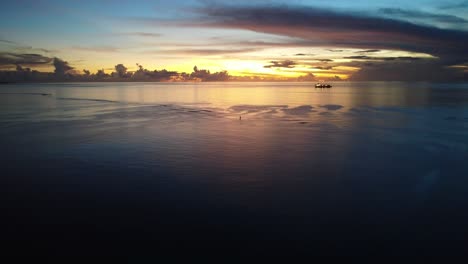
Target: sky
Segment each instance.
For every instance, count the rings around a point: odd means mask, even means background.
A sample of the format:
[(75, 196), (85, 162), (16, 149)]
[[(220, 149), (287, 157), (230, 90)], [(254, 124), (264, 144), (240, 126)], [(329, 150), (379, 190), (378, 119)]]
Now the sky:
[(19, 0), (3, 2), (0, 11), (0, 70), (13, 69), (18, 65), (42, 71), (54, 71), (52, 58), (56, 57), (68, 62), (77, 72), (85, 69), (95, 72), (100, 69), (111, 72), (116, 64), (123, 64), (130, 70), (138, 70), (137, 63), (148, 69), (165, 69), (182, 72), (191, 72), (194, 65), (213, 71), (227, 70), (231, 75), (248, 76), (297, 77), (309, 74), (322, 78), (336, 77), (353, 80), (467, 80), (468, 70), (468, 1), (460, 0), (373, 0), (260, 1), (256, 0), (219, 1), (211, 0), (114, 1), (106, 0), (81, 1), (37, 0), (32, 1)]

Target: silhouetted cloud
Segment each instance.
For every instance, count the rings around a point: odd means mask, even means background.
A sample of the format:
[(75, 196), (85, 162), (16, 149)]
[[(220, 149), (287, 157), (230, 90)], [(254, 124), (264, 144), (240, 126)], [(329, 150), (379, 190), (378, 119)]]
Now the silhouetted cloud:
[[(8, 82), (38, 82), (61, 81), (69, 80), (70, 73), (76, 74), (73, 69), (68, 63), (59, 58), (52, 58), (39, 54), (4, 52), (0, 52), (0, 70), (0, 80)], [(55, 67), (55, 73), (45, 72), (40, 72), (34, 69), (28, 67), (32, 67), (36, 68), (41, 67), (51, 67)]]
[(269, 62), (272, 64), (268, 65), (265, 65), (264, 68), (294, 68), (296, 64), (296, 62), (289, 60), (285, 60), (283, 61), (273, 61)]
[(297, 80), (300, 81), (315, 81), (317, 80), (315, 75), (313, 73), (309, 73), (303, 76), (298, 77)]
[(347, 56), (342, 58), (347, 59), (366, 60), (373, 60), (388, 61), (403, 60), (408, 61), (412, 61), (421, 60), (421, 58), (417, 57), (404, 56), (392, 57), (376, 57), (361, 55), (357, 55), (359, 56)]
[(193, 71), (190, 75), (190, 79), (192, 80), (207, 81), (225, 81), (229, 80), (229, 75), (227, 71), (224, 71), (212, 73), (208, 70), (202, 69), (198, 69), (198, 67), (194, 65)]
[(304, 53), (296, 53), (298, 54), (294, 54), (294, 56), (315, 56), (315, 54), (307, 53), (308, 54)]
[[(347, 56), (342, 58), (346, 59), (350, 59), (365, 60), (373, 59), (373, 58), (373, 57), (368, 56), (364, 55), (359, 55), (357, 56)], [(374, 58), (374, 59), (378, 59), (376, 58)]]
[(333, 62), (333, 60), (331, 59), (315, 59), (315, 61), (324, 62)]
[(53, 60), (53, 64), (55, 68), (55, 74), (59, 76), (65, 75), (68, 71), (75, 69), (69, 65), (68, 62), (67, 62), (55, 57)]
[(356, 51), (356, 53), (372, 53), (379, 52), (382, 50), (376, 49), (367, 49), (369, 50), (364, 50)]
[(110, 70), (115, 70), (110, 74), (106, 73), (104, 69), (98, 70), (96, 74), (91, 73), (90, 71), (85, 69), (81, 72), (76, 70), (65, 61), (58, 58), (53, 58), (53, 65), (55, 68), (55, 73), (41, 72), (28, 68), (24, 68), (19, 65), (16, 66), (16, 70), (0, 70), (0, 81), (5, 82), (61, 82), (65, 81), (82, 82), (104, 81), (113, 82), (150, 81), (158, 82), (175, 81), (200, 81), (204, 82), (217, 81), (226, 81), (230, 80), (230, 76), (227, 71), (213, 72), (203, 69), (199, 69), (195, 65), (193, 73), (181, 73), (174, 71), (169, 71), (165, 69), (161, 70), (148, 70), (138, 63), (137, 65), (139, 69), (134, 72), (130, 72), (126, 66), (122, 64), (118, 64)]
[(312, 66), (309, 68), (316, 69), (325, 70), (329, 70), (333, 69), (334, 66)]
[(7, 50), (12, 51), (13, 49), (14, 53), (29, 53), (34, 54), (39, 52), (48, 53), (54, 52), (55, 50), (40, 48), (34, 48), (31, 46), (27, 45), (23, 45), (17, 42), (8, 40), (6, 39), (0, 39), (0, 45), (4, 46), (0, 48)]
[(53, 59), (49, 57), (44, 56), (40, 54), (22, 54), (7, 52), (0, 52), (0, 65), (11, 65), (9, 66), (18, 65), (24, 65), (29, 66), (42, 65), (51, 63)]
[(123, 64), (119, 64), (115, 66), (115, 69), (118, 77), (123, 78), (128, 77), (126, 76), (127, 70), (127, 69)]

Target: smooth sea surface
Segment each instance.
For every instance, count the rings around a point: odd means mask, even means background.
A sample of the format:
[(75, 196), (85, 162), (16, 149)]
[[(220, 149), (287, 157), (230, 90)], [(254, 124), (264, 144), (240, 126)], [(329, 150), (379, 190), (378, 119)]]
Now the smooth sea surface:
[(315, 89), (312, 83), (69, 83), (0, 85), (0, 94), (1, 232), (5, 252), (25, 254), (111, 254), (140, 256), (156, 255), (174, 250), (183, 252), (271, 255), (297, 253), (324, 255), (421, 254), (426, 255), (465, 254), (468, 247), (468, 84), (377, 82), (337, 82), (332, 89)]

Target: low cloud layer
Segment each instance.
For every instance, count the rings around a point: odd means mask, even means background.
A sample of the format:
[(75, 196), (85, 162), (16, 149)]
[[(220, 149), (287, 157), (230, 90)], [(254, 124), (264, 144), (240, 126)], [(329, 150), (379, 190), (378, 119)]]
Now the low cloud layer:
[(376, 49), (367, 49), (369, 50), (364, 50), (356, 51), (356, 53), (372, 53), (379, 52), (382, 50)]
[(22, 54), (7, 52), (0, 52), (0, 65), (7, 66), (21, 65), (26, 66), (35, 66), (40, 65), (49, 64), (52, 62), (53, 58), (47, 57), (40, 54)]
[(294, 68), (297, 63), (293, 61), (289, 60), (285, 60), (283, 61), (271, 61), (269, 65), (265, 65), (264, 68)]
[(356, 56), (349, 56), (343, 57), (344, 59), (363, 60), (370, 61), (368, 60), (387, 61), (414, 61), (421, 60), (421, 58), (417, 57), (402, 56), (396, 57), (382, 57), (370, 56), (362, 55), (358, 55)]

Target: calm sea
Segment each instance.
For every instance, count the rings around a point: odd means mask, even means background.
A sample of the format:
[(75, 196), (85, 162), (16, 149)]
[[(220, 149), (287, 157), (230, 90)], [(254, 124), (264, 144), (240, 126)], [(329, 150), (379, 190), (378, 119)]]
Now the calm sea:
[(312, 83), (87, 83), (0, 85), (0, 134), (2, 238), (10, 251), (21, 249), (23, 253), (62, 254), (96, 253), (146, 256), (171, 250), (266, 255), (292, 253), (367, 255), (375, 253), (400, 254), (463, 254), (468, 245), (468, 84), (401, 83), (397, 82), (342, 82), (329, 89), (315, 89)]

